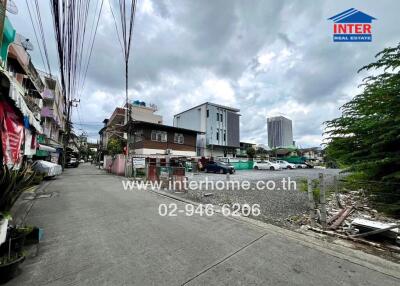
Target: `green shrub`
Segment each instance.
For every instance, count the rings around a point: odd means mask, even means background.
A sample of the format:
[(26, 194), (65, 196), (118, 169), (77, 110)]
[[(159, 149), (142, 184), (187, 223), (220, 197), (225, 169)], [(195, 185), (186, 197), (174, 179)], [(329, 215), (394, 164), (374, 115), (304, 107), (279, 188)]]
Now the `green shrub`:
[[(319, 180), (317, 179), (313, 179), (311, 182), (311, 184), (313, 192), (314, 201), (315, 203), (319, 203), (320, 193), (320, 189)], [(302, 191), (307, 193), (308, 191), (308, 186), (307, 179), (304, 178), (300, 180), (300, 191)]]
[(9, 168), (4, 164), (0, 169), (0, 212), (3, 213), (9, 212), (12, 207), (23, 191), (27, 188), (31, 186), (34, 178), (36, 174), (30, 167), (25, 164), (23, 164), (19, 169)]

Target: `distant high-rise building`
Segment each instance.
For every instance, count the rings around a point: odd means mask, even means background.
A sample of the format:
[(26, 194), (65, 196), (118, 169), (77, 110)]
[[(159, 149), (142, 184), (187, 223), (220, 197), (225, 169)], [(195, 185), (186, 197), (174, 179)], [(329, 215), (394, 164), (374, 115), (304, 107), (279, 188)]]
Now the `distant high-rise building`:
[(278, 116), (274, 117), (267, 118), (268, 136), (268, 144), (270, 148), (284, 147), (288, 147), (293, 145), (292, 121), (289, 119), (282, 116)]

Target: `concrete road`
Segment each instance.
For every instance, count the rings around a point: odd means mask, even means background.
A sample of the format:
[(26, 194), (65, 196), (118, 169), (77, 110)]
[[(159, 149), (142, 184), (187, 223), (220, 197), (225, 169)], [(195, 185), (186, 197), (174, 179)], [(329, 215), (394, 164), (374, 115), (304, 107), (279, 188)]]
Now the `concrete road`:
[(23, 271), (18, 277), (8, 283), (8, 285), (228, 285), (400, 285), (395, 266), (390, 263), (386, 272), (385, 261), (362, 254), (349, 255), (341, 253), (336, 255), (335, 249), (325, 249), (322, 243), (308, 241), (297, 234), (292, 236), (289, 231), (276, 231), (276, 227), (263, 227), (241, 220), (215, 215), (211, 217), (191, 216), (161, 217), (158, 213), (159, 203), (177, 203), (181, 209), (185, 204), (151, 192), (122, 190), (121, 177), (109, 175), (88, 165), (82, 165), (75, 169), (67, 169), (64, 175), (50, 182), (45, 191), (52, 197), (36, 199), (30, 211), (27, 222), (45, 228), (45, 234), (37, 256), (26, 260), (21, 267)]

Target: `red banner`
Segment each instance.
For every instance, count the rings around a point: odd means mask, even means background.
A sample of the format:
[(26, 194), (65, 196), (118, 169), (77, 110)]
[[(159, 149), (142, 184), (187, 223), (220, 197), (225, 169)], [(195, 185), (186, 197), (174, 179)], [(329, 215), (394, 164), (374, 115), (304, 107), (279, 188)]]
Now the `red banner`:
[(21, 146), (24, 138), (24, 130), (23, 121), (21, 117), (17, 115), (11, 105), (4, 101), (0, 101), (0, 131), (2, 143), (3, 159), (5, 164), (9, 164), (13, 165), (19, 163), (20, 159)]

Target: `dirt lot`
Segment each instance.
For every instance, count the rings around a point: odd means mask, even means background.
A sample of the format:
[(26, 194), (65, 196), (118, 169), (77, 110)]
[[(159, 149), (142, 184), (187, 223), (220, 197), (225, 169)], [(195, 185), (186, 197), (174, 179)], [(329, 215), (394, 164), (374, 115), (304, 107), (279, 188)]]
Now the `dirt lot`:
[[(209, 203), (218, 205), (238, 203), (251, 205), (256, 204), (260, 204), (261, 214), (257, 219), (267, 222), (283, 226), (293, 226), (293, 221), (299, 220), (304, 213), (308, 211), (307, 198), (307, 194), (300, 191), (300, 184), (291, 184), (291, 189), (286, 183), (286, 189), (283, 188), (282, 181), (283, 178), (298, 182), (302, 179), (306, 178), (317, 179), (319, 173), (323, 173), (325, 178), (328, 182), (332, 180), (333, 176), (339, 174), (340, 170), (336, 169), (297, 169), (293, 170), (270, 171), (264, 170), (239, 170), (234, 174), (229, 176), (229, 180), (239, 182), (248, 181), (251, 187), (245, 191), (243, 188), (227, 188), (221, 189), (213, 188), (210, 182), (227, 181), (227, 175), (217, 174), (209, 174), (201, 173), (197, 174), (187, 173), (188, 181), (197, 181), (198, 183), (208, 181), (207, 188), (204, 184), (195, 188), (191, 188), (186, 193), (178, 195), (186, 198), (203, 203)], [(264, 189), (257, 188), (257, 181), (267, 182), (270, 180), (275, 182), (275, 189)]]

